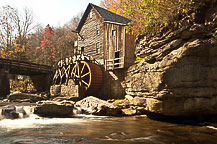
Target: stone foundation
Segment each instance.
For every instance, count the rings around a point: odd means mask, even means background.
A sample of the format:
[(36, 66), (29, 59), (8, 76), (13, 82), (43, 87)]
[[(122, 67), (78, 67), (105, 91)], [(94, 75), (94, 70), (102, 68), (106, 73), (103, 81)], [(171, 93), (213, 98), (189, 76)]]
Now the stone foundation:
[[(92, 95), (98, 98), (106, 100), (109, 99), (123, 99), (125, 94), (125, 92), (122, 86), (122, 83), (124, 79), (124, 70), (122, 69), (120, 70), (108, 71), (104, 72), (103, 79), (103, 83), (102, 88), (97, 91), (96, 92), (96, 93)], [(81, 90), (83, 89), (77, 85), (75, 85), (74, 81), (71, 79), (69, 79), (68, 85), (61, 85), (51, 86), (51, 87), (50, 91), (53, 96), (56, 95), (60, 95), (65, 97), (66, 98), (76, 97), (80, 99), (81, 99), (87, 96), (84, 92), (86, 91), (85, 90)]]

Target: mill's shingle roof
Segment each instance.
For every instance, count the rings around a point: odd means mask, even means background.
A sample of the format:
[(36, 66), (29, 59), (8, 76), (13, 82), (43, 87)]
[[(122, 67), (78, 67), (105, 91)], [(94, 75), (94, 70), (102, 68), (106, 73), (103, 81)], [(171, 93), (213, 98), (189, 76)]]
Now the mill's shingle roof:
[(77, 30), (79, 33), (81, 29), (91, 9), (94, 8), (104, 20), (106, 22), (116, 23), (119, 24), (128, 25), (128, 24), (131, 20), (127, 18), (112, 12), (100, 7), (90, 3), (84, 13), (83, 17), (82, 17), (80, 22), (76, 30)]
[(95, 8), (104, 20), (105, 21), (115, 22), (123, 24), (127, 24), (126, 25), (132, 20), (127, 19), (129, 18), (124, 17), (112, 12), (98, 6), (91, 4), (93, 8)]

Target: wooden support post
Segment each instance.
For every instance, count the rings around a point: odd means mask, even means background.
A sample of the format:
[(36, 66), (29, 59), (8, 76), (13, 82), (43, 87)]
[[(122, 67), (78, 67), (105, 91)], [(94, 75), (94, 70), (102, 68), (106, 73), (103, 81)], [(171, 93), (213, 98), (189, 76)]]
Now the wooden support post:
[(33, 84), (38, 92), (45, 92), (50, 90), (50, 88), (52, 81), (52, 74), (47, 74), (45, 75), (40, 75), (30, 76), (33, 83)]
[(10, 86), (9, 75), (9, 71), (5, 69), (0, 69), (0, 97), (7, 97), (8, 94), (10, 94)]

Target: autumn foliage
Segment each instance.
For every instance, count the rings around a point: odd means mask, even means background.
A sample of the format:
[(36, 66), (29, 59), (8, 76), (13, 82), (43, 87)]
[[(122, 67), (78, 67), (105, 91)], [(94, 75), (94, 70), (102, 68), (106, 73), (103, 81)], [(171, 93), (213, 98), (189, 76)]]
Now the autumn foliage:
[(35, 23), (33, 23), (33, 19), (32, 12), (26, 8), (21, 12), (14, 8), (8, 5), (0, 6), (0, 58), (5, 58), (31, 62), (41, 64), (53, 65), (59, 60), (73, 55), (73, 46), (76, 39), (77, 35), (71, 32), (72, 29), (76, 29), (76, 27), (81, 18), (82, 14), (72, 17), (72, 20), (68, 22), (63, 26), (57, 27), (51, 27), (49, 24), (45, 27), (40, 24), (35, 25)]
[(210, 6), (217, 2), (216, 1), (216, 0), (166, 0), (102, 0), (101, 5), (109, 10), (121, 15), (127, 17), (132, 20), (130, 27), (128, 27), (128, 32), (130, 32), (136, 35), (138, 35), (152, 31), (159, 31), (168, 26), (175, 23), (179, 16), (187, 15), (190, 13), (199, 11), (199, 9), (205, 5), (210, 5)]
[(30, 53), (33, 55), (34, 62), (41, 64), (51, 65), (55, 65), (55, 63), (59, 60), (73, 55), (73, 46), (74, 42), (76, 39), (76, 35), (70, 31), (70, 29), (66, 27), (67, 26), (57, 28), (53, 28), (48, 24), (44, 29), (43, 31), (31, 35), (30, 44), (36, 49), (32, 49)]
[(43, 35), (43, 40), (41, 42), (40, 46), (35, 48), (38, 50), (39, 50), (42, 55), (41, 56), (43, 60), (43, 62), (44, 64), (51, 65), (55, 63), (55, 58), (56, 52), (53, 44), (54, 38), (54, 32), (52, 28), (51, 28), (49, 24), (48, 24), (45, 29), (42, 35)]
[(31, 13), (28, 9), (24, 9), (24, 13), (22, 14), (18, 13), (18, 11), (14, 8), (8, 5), (0, 7), (0, 57), (4, 58), (8, 58), (20, 60), (24, 60), (25, 56), (25, 50), (29, 47), (28, 42), (28, 34), (30, 30), (32, 22), (32, 17)]

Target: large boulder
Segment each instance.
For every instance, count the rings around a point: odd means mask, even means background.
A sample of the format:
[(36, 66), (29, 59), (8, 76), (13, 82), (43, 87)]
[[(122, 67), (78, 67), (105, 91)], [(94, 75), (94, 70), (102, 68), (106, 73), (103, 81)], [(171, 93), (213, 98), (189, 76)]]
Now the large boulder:
[(80, 111), (80, 113), (90, 114), (94, 115), (109, 116), (121, 116), (122, 114), (121, 108), (118, 107), (114, 105), (113, 104), (103, 100), (97, 98), (92, 96), (89, 96), (77, 102), (76, 103), (75, 105), (76, 109)]
[(201, 115), (213, 115), (217, 114), (217, 42), (217, 38), (209, 35), (217, 26), (216, 24), (212, 25), (202, 25), (191, 22), (186, 25), (181, 27), (178, 29), (157, 35), (148, 38), (145, 36), (138, 41), (136, 52), (137, 56), (143, 57), (142, 61), (132, 66), (128, 69), (124, 87), (128, 98), (131, 99), (133, 104), (143, 105), (146, 111), (169, 116), (178, 116)]
[(34, 110), (34, 113), (41, 116), (50, 117), (71, 117), (73, 114), (74, 102), (72, 101), (63, 101), (59, 102), (51, 101), (39, 101), (41, 102), (37, 102), (37, 104)]

